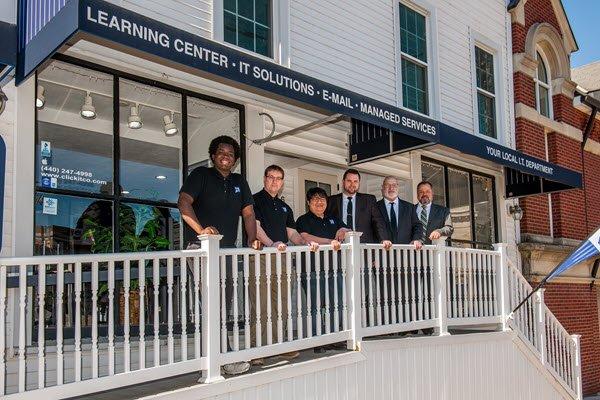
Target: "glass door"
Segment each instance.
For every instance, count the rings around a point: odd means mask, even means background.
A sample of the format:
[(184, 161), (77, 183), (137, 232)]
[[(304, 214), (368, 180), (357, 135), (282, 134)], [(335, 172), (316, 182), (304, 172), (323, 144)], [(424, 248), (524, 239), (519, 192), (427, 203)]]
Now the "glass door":
[(338, 193), (338, 177), (335, 175), (327, 174), (308, 170), (298, 169), (299, 187), (296, 199), (297, 198), (295, 214), (299, 216), (307, 212), (308, 210), (308, 205), (306, 201), (306, 192), (313, 187), (319, 187), (325, 190), (328, 196)]

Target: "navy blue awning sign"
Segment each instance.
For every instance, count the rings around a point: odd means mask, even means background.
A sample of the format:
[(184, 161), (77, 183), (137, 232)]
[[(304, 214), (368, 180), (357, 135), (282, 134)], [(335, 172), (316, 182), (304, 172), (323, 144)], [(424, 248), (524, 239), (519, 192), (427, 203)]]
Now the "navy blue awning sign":
[[(550, 181), (560, 183), (572, 188), (582, 188), (582, 182), (581, 174), (563, 167), (509, 148), (496, 143), (462, 131), (445, 124), (442, 124), (440, 132), (440, 144), (459, 150), (464, 153), (469, 154), (492, 161), (512, 170), (520, 171), (521, 173), (528, 174)], [(550, 183), (546, 183), (545, 188), (540, 189), (544, 192), (559, 190), (558, 187), (553, 188)], [(517, 193), (506, 197), (518, 197)]]
[(0, 38), (2, 38), (2, 46), (0, 46), (0, 88), (1, 88), (7, 75), (13, 70), (16, 64), (17, 56), (17, 26), (15, 25), (0, 21)]
[(581, 187), (581, 174), (480, 138), (431, 119), (328, 83), (202, 37), (198, 36), (109, 3), (98, 0), (71, 0), (23, 46), (19, 54), (17, 84), (29, 75), (63, 45), (85, 39), (167, 64), (215, 80), (289, 102), (296, 103), (333, 114), (342, 114), (361, 122), (360, 126), (375, 126), (381, 128), (374, 136), (354, 136), (354, 124), (348, 163), (355, 163), (437, 143), (495, 162), (513, 170), (539, 177), (547, 182), (557, 182), (566, 187)]

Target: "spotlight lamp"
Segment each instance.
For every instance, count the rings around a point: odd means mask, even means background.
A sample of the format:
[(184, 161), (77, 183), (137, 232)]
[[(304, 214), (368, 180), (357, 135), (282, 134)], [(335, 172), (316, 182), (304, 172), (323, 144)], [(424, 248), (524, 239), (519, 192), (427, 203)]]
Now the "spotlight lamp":
[(513, 218), (515, 221), (519, 221), (522, 219), (523, 215), (523, 211), (521, 207), (517, 204), (515, 205), (511, 205), (509, 208), (509, 213)]
[(130, 129), (140, 129), (143, 125), (143, 123), (140, 115), (139, 114), (139, 106), (140, 105), (136, 104), (130, 107), (130, 114), (128, 118), (128, 125)]
[(37, 87), (36, 106), (37, 109), (41, 109), (44, 107), (45, 103), (45, 97), (44, 92), (45, 94), (45, 89), (42, 85), (38, 85)]
[(80, 114), (81, 114), (82, 118), (89, 120), (96, 118), (96, 111), (94, 106), (93, 105), (93, 101), (91, 96), (89, 92), (86, 92), (86, 95), (84, 103), (82, 106)]
[(173, 136), (177, 134), (178, 130), (177, 126), (174, 122), (174, 113), (169, 114), (171, 115), (168, 114), (163, 117), (164, 125), (164, 131), (167, 136)]

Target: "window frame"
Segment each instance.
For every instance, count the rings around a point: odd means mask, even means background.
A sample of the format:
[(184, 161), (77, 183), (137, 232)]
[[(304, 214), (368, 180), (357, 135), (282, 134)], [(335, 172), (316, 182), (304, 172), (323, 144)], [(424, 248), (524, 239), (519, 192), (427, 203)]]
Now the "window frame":
[[(489, 51), (488, 47), (484, 46), (479, 43), (475, 43), (473, 47), (473, 59), (474, 69), (473, 80), (475, 88), (474, 98), (474, 102), (476, 106), (474, 118), (477, 122), (475, 131), (482, 136), (494, 140), (499, 140), (500, 134), (498, 104), (498, 90), (497, 79), (498, 73), (496, 65), (497, 64), (496, 59), (497, 55), (494, 51)], [(492, 56), (492, 63), (494, 78), (494, 93), (480, 87), (477, 82), (477, 51), (478, 49)], [(480, 131), (479, 128), (480, 121), (479, 104), (478, 98), (480, 94), (493, 99), (494, 109), (494, 120), (495, 136), (490, 136)]]
[[(435, 17), (435, 8), (424, 0), (401, 0), (396, 2), (394, 9), (394, 26), (396, 62), (396, 82), (397, 106), (402, 109), (429, 118), (436, 118), (438, 114), (438, 108), (434, 94), (437, 90), (438, 86), (433, 73), (437, 69), (436, 54), (433, 49), (432, 40), (435, 33), (435, 24), (431, 22)], [(421, 15), (425, 18), (425, 32), (427, 63), (402, 51), (401, 44), (400, 9), (402, 5)], [(427, 113), (423, 113), (404, 106), (402, 70), (402, 63), (403, 59), (425, 68), (426, 72), (427, 96)]]
[[(534, 78), (535, 91), (536, 109), (541, 116), (551, 119), (553, 119), (553, 112), (552, 89), (552, 78), (550, 73), (548, 60), (541, 49), (538, 47), (536, 50), (536, 60), (538, 61), (538, 65), (536, 68)], [(547, 116), (541, 113), (540, 100), (540, 86), (548, 90), (548, 115)], [(540, 60), (545, 69), (548, 82), (547, 83), (540, 80), (538, 73)]]
[[(473, 134), (492, 142), (505, 145), (510, 138), (510, 132), (506, 131), (512, 122), (508, 117), (510, 113), (508, 102), (510, 95), (507, 84), (501, 77), (501, 72), (506, 73), (506, 68), (509, 68), (509, 62), (505, 47), (491, 39), (474, 30), (470, 30), (469, 36), (470, 44), (471, 70), (472, 100), (472, 108)], [(495, 111), (496, 113), (496, 127), (497, 137), (495, 138), (480, 133), (479, 128), (479, 116), (477, 96), (476, 67), (476, 57), (475, 50), (476, 46), (493, 56), (494, 64)]]
[[(498, 208), (498, 203), (496, 185), (496, 177), (485, 173), (428, 157), (421, 156), (420, 165), (424, 162), (436, 165), (443, 168), (445, 192), (445, 202), (444, 207), (448, 207), (450, 193), (450, 189), (448, 183), (448, 170), (449, 168), (468, 173), (469, 179), (469, 185), (470, 197), (469, 201), (471, 222), (471, 236), (474, 240), (468, 241), (454, 239), (450, 239), (450, 242), (465, 243), (469, 243), (473, 247), (479, 245), (489, 246), (494, 243), (480, 242), (475, 240), (475, 214), (473, 186), (473, 175), (475, 175), (490, 179), (492, 182), (492, 205), (494, 214), (493, 223), (493, 231), (496, 243), (500, 243), (499, 232), (500, 215)], [(421, 179), (423, 179), (422, 172)]]
[[(245, 107), (241, 104), (170, 85), (115, 69), (104, 66), (63, 54), (56, 54), (50, 59), (111, 75), (113, 79), (113, 133), (112, 137), (113, 189), (113, 194), (94, 193), (76, 190), (53, 188), (38, 186), (36, 180), (33, 178), (33, 194), (37, 193), (74, 196), (76, 197), (111, 201), (113, 208), (113, 249), (111, 253), (119, 253), (119, 226), (118, 221), (119, 205), (130, 203), (152, 206), (162, 208), (177, 208), (177, 203), (150, 200), (127, 197), (121, 195), (120, 166), (120, 98), (119, 81), (123, 79), (155, 87), (181, 95), (181, 110), (182, 116), (181, 137), (179, 187), (187, 176), (188, 166), (187, 97), (191, 97), (239, 110), (240, 137), (239, 141), (241, 149), (240, 160), (240, 172), (245, 178), (247, 174), (246, 163), (246, 151), (245, 136), (241, 133), (245, 132)], [(39, 141), (38, 128), (38, 111), (36, 107), (35, 114), (34, 146), (33, 150), (36, 155), (36, 147)], [(35, 221), (33, 225), (31, 248), (35, 253)], [(183, 244), (184, 230), (183, 223), (180, 232), (179, 242)], [(36, 70), (35, 79), (37, 88), (38, 74)]]
[(290, 45), (289, 41), (290, 33), (290, 13), (289, 0), (270, 0), (270, 7), (272, 27), (271, 28), (271, 58), (225, 41), (224, 38), (224, 15), (225, 11), (224, 6), (224, 0), (213, 0), (212, 32), (212, 39), (224, 45), (253, 56), (270, 62), (274, 62), (283, 66), (290, 67)]

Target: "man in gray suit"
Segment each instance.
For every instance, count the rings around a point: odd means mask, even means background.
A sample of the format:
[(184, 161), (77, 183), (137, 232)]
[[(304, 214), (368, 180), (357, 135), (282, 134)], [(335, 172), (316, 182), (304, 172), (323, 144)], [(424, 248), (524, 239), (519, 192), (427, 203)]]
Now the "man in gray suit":
[[(446, 207), (438, 205), (432, 203), (433, 199), (433, 187), (431, 183), (427, 181), (422, 181), (417, 186), (417, 197), (419, 202), (414, 207), (415, 212), (422, 225), (421, 242), (426, 245), (432, 244), (432, 240), (438, 239), (441, 237), (450, 237), (454, 230), (451, 219), (450, 209)], [(431, 281), (429, 274), (432, 272), (425, 272), (425, 279), (420, 282), (426, 293), (426, 299), (433, 295), (434, 288), (427, 283)], [(427, 254), (423, 253), (421, 261), (422, 265), (432, 265), (433, 260), (427, 258)], [(423, 333), (429, 335), (433, 334), (433, 328), (423, 329)], [(422, 307), (428, 307), (429, 303), (426, 300)]]
[(450, 210), (449, 208), (438, 205), (432, 203), (433, 197), (433, 188), (431, 183), (427, 181), (421, 181), (417, 187), (417, 197), (419, 202), (415, 206), (415, 213), (423, 226), (422, 230), (421, 241), (425, 244), (431, 244), (433, 240), (439, 239), (441, 236), (450, 237), (454, 230), (451, 219)]

